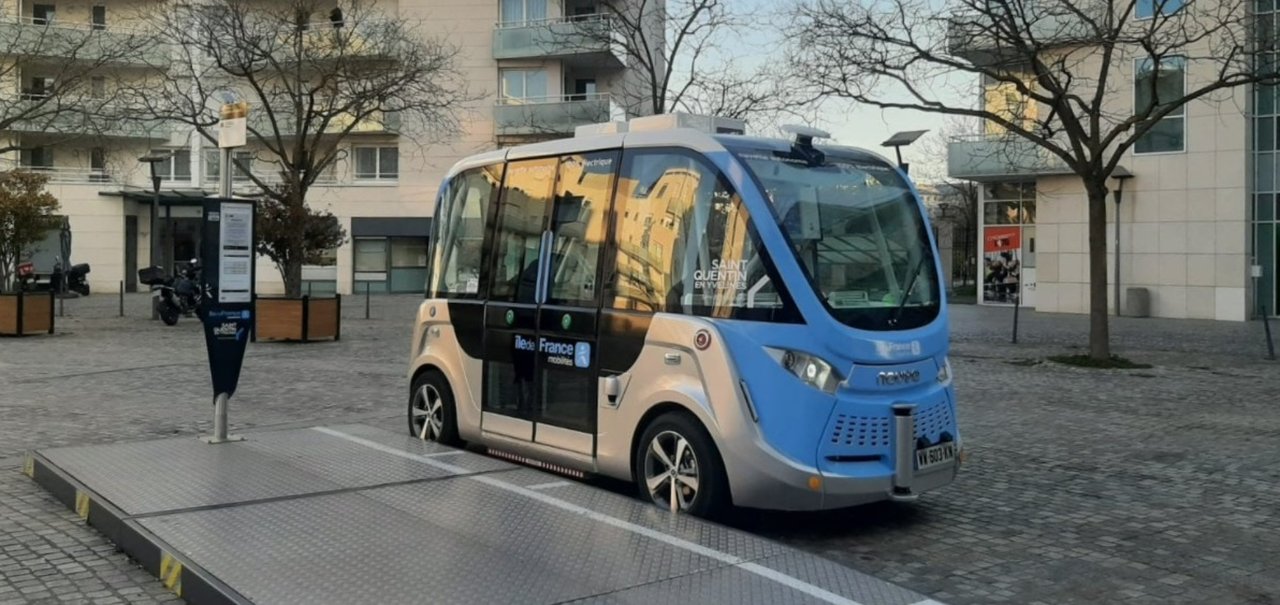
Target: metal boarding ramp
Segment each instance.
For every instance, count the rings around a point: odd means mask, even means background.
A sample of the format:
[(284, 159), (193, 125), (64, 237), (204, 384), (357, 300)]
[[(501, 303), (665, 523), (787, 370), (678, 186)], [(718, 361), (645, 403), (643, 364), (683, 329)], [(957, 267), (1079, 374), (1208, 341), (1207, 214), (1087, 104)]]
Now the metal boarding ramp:
[(379, 603), (801, 603), (851, 605), (941, 605), (923, 595), (771, 541), (561, 477), (464, 450), (455, 450), (369, 425), (356, 424), (250, 433), (247, 441), (211, 446), (191, 437), (131, 443), (40, 450), (27, 455), (24, 471), (189, 603)]

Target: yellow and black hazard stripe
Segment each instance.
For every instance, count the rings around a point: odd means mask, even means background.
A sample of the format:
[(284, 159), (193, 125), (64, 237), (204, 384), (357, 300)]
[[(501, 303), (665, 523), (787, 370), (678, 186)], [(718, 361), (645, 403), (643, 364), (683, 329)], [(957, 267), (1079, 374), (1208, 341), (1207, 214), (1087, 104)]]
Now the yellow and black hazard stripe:
[(77, 490), (75, 496), (74, 512), (84, 521), (88, 522), (92, 502), (89, 494), (83, 491)]
[(183, 564), (167, 552), (162, 552), (158, 577), (165, 587), (176, 595), (182, 597), (182, 578)]

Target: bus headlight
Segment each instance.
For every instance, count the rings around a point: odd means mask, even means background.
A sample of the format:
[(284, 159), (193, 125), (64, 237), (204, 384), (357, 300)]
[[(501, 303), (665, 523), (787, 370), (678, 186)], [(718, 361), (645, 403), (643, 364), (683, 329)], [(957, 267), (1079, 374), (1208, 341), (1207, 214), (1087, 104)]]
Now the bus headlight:
[(949, 361), (949, 357), (946, 357), (942, 366), (938, 371), (937, 378), (938, 383), (945, 386), (951, 382), (952, 378), (952, 374), (951, 365)]
[(785, 349), (765, 347), (766, 352), (788, 371), (801, 380), (813, 387), (828, 393), (833, 393), (838, 385), (843, 379), (827, 362), (811, 354)]

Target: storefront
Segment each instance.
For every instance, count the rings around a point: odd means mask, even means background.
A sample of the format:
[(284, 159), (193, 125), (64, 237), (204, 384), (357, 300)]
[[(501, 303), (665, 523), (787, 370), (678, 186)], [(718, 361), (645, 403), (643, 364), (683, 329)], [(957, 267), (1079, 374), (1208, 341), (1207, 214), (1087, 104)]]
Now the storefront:
[(983, 185), (982, 196), (981, 231), (982, 235), (980, 252), (983, 265), (983, 286), (980, 292), (980, 301), (984, 304), (1010, 304), (1035, 305), (1036, 242), (1035, 229), (1036, 201), (1036, 187), (1034, 182), (998, 183)]
[(356, 218), (351, 219), (351, 232), (353, 260), (353, 293), (360, 294), (367, 290), (372, 293), (424, 293), (427, 274), (428, 244), (431, 227), (431, 218)]

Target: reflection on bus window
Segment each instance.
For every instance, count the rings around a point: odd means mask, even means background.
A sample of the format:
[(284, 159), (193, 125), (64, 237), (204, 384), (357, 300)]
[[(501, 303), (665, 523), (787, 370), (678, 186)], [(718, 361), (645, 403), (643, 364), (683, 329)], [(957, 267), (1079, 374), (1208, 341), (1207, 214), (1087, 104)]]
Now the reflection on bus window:
[(502, 173), (502, 164), (465, 171), (452, 179), (443, 193), (436, 217), (437, 229), (432, 273), (429, 279), (428, 293), (432, 297), (473, 298), (478, 296), (482, 259), (482, 249), (485, 225), (491, 202), (496, 196)]
[(545, 222), (548, 201), (550, 197), (557, 163), (556, 158), (509, 163), (507, 177), (498, 214), (498, 227), (495, 237), (495, 261), (491, 283), (490, 300), (531, 303), (535, 302), (540, 241)]
[(798, 321), (793, 305), (772, 276), (772, 268), (758, 241), (740, 197), (708, 164), (688, 154), (655, 151), (629, 154), (619, 183), (616, 207), (616, 238), (618, 249), (614, 268), (615, 308), (771, 321)]
[(604, 239), (609, 197), (612, 193), (617, 157), (616, 151), (568, 156), (561, 159), (557, 186), (553, 204), (552, 229), (554, 236), (550, 268), (550, 288), (548, 302), (555, 304), (587, 304), (595, 302), (597, 290), (597, 271), (602, 243)]
[(799, 261), (822, 300), (837, 319), (850, 326), (873, 330), (902, 329), (926, 324), (938, 315), (940, 296), (931, 247), (914, 195), (893, 167), (877, 160), (831, 157), (815, 160), (797, 152), (746, 148), (735, 151), (759, 180)]

